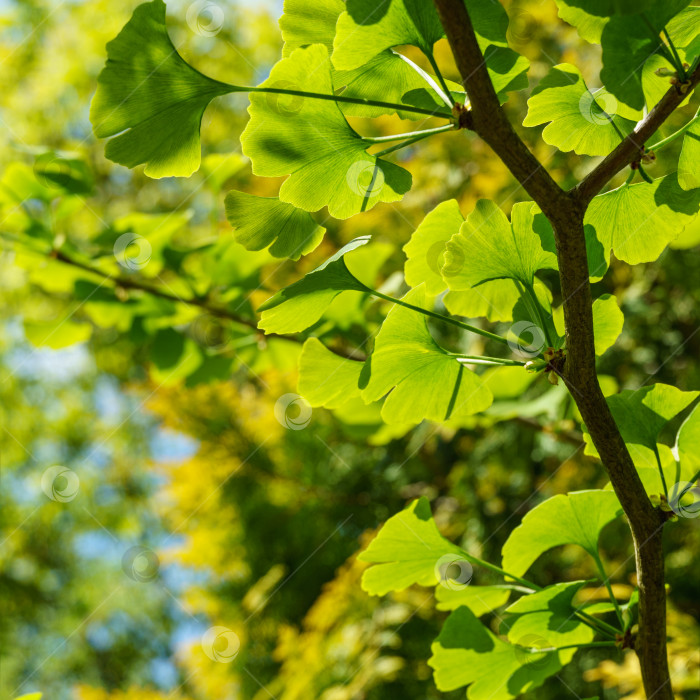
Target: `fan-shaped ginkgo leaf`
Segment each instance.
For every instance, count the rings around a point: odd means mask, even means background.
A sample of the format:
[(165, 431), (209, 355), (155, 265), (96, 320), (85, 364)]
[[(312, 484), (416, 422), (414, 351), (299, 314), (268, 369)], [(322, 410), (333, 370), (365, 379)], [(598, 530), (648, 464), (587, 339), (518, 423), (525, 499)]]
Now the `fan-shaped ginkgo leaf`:
[[(602, 30), (601, 38), (603, 67), (600, 74), (601, 80), (606, 87), (617, 99), (633, 109), (643, 109), (645, 101), (642, 80), (643, 66), (649, 58), (661, 50), (664, 45), (660, 37), (661, 30), (674, 16), (689, 4), (689, 0), (665, 0), (661, 2), (656, 2), (643, 13), (626, 16), (617, 15), (612, 17)], [(571, 0), (567, 0), (567, 4), (573, 4)]]
[(575, 607), (572, 601), (577, 592), (586, 584), (585, 580), (555, 584), (544, 589), (521, 597), (504, 611), (509, 616), (505, 619), (508, 626), (508, 640), (515, 644), (522, 644), (529, 637), (536, 637), (544, 641), (547, 647), (557, 647), (580, 644), (585, 644), (593, 640), (594, 630), (575, 615)]
[(511, 222), (494, 202), (487, 200), (478, 200), (474, 210), (463, 223), (458, 234), (454, 235), (448, 243), (442, 273), (450, 290), (468, 289), (487, 281), (497, 279), (514, 279), (529, 287), (533, 286), (535, 273), (541, 269), (557, 269), (556, 254), (544, 250), (540, 238), (533, 229), (534, 219), (531, 202), (518, 203), (512, 208)]
[(278, 292), (259, 307), (258, 311), (263, 312), (258, 326), (268, 333), (290, 333), (302, 331), (317, 322), (334, 299), (340, 292), (348, 290), (366, 292), (371, 291), (351, 273), (343, 257), (356, 248), (369, 242), (370, 236), (362, 236), (350, 242), (320, 266), (298, 281)]
[(415, 583), (425, 586), (436, 585), (441, 576), (441, 559), (446, 555), (452, 555), (457, 560), (464, 559), (464, 552), (441, 535), (433, 519), (428, 500), (423, 497), (416, 500), (404, 510), (389, 518), (369, 545), (357, 558), (362, 561), (374, 564), (364, 572), (362, 579), (362, 588), (372, 595), (384, 595), (391, 591), (400, 591)]
[[(337, 24), (333, 55), (333, 63), (336, 68), (347, 70), (357, 68), (366, 63), (382, 51), (394, 47), (409, 44), (419, 47), (426, 55), (430, 56), (435, 42), (445, 35), (433, 4), (420, 0), (348, 0), (346, 12), (341, 15)], [(527, 88), (527, 72), (530, 62), (508, 47), (506, 36), (508, 25), (508, 16), (502, 6), (489, 0), (472, 0), (467, 8), (495, 90), (503, 103), (507, 99), (506, 92)]]
[[(444, 105), (433, 89), (437, 82), (430, 76), (432, 87), (413, 66), (392, 50), (386, 49), (356, 68), (349, 70), (332, 70), (332, 80), (335, 91), (342, 90), (343, 97), (353, 97), (408, 105), (417, 104), (416, 99), (426, 96), (436, 107)], [(294, 49), (322, 43), (332, 53), (338, 17), (346, 10), (345, 0), (317, 0), (311, 4), (306, 0), (285, 0), (284, 12), (279, 21), (284, 41), (283, 56), (288, 57)], [(371, 105), (363, 105), (339, 102), (340, 109), (348, 116), (375, 117), (396, 111), (390, 108)], [(409, 111), (398, 110), (399, 117), (406, 119), (423, 119), (424, 115)], [(461, 91), (461, 85), (449, 82), (450, 89)]]
[(528, 101), (528, 114), (523, 122), (523, 126), (535, 126), (549, 122), (542, 134), (544, 141), (564, 151), (573, 151), (578, 154), (592, 156), (607, 155), (620, 143), (621, 139), (633, 131), (636, 122), (623, 117), (624, 113), (632, 116), (632, 111), (620, 104), (604, 90), (591, 92), (586, 85), (579, 70), (570, 64), (561, 64), (552, 68), (535, 89)]
[(327, 348), (316, 338), (309, 338), (304, 344), (299, 362), (299, 370), (298, 391), (312, 407), (323, 406), (330, 409), (339, 407), (360, 394), (359, 383), (363, 362), (339, 356)]
[(468, 685), (467, 700), (511, 700), (540, 685), (550, 676), (558, 672), (573, 656), (575, 649), (545, 652), (538, 652), (537, 648), (547, 648), (540, 643), (527, 642), (529, 646), (516, 646), (503, 641), (482, 624), (468, 607), (460, 607), (450, 614), (432, 648), (433, 654), (428, 663), (434, 670), (434, 677), (437, 688), (442, 691), (450, 691)]
[[(366, 153), (367, 144), (349, 125), (337, 104), (332, 101), (299, 96), (281, 102), (275, 94), (252, 92), (249, 110), (251, 118), (241, 137), (243, 152), (251, 158), (254, 174), (268, 177), (289, 176), (280, 187), (279, 199), (307, 211), (317, 211), (326, 205), (332, 216), (343, 219), (369, 209), (379, 202), (399, 201), (411, 185), (411, 176), (405, 169)], [(319, 44), (297, 49), (290, 56), (277, 63), (262, 86), (332, 95), (331, 67), (326, 48)]]
[(226, 214), (229, 221), (234, 228), (234, 236), (247, 250), (256, 251), (269, 246), (269, 253), (276, 257), (296, 260), (315, 249), (321, 241), (326, 229), (319, 226), (307, 212), (281, 201), (277, 198), (265, 198), (237, 191), (230, 191), (225, 200)]
[[(388, 424), (403, 423), (419, 423), (424, 419), (439, 421), (462, 418), (486, 409), (492, 403), (492, 394), (477, 375), (464, 367), (455, 356), (448, 353), (435, 342), (427, 327), (425, 316), (397, 304), (390, 311), (380, 329), (370, 361), (370, 378), (362, 393), (365, 401), (375, 401), (389, 393), (382, 409), (382, 416)], [(402, 301), (425, 309), (425, 290), (420, 286), (403, 297)]]
[(540, 555), (554, 547), (566, 544), (578, 544), (594, 557), (598, 556), (597, 545), (600, 532), (605, 525), (613, 520), (622, 512), (618, 499), (613, 492), (601, 490), (589, 490), (557, 495), (545, 501), (526, 514), (519, 526), (513, 530), (502, 548), (503, 569), (516, 576), (522, 576)]
[(584, 220), (586, 227), (591, 229), (586, 234), (598, 239), (602, 245), (607, 260), (611, 248), (618, 258), (631, 264), (655, 261), (670, 241), (678, 236), (700, 211), (700, 189), (685, 191), (679, 185), (676, 172), (647, 183), (625, 184), (616, 189), (594, 198), (589, 207)]
[(423, 283), (428, 294), (437, 295), (447, 288), (441, 273), (447, 241), (458, 232), (464, 220), (456, 200), (447, 200), (428, 213), (403, 248), (407, 258), (404, 270), (406, 282), (413, 288)]
[(700, 188), (700, 169), (697, 164), (700, 163), (700, 118), (696, 116), (696, 120), (686, 132), (683, 138), (683, 143), (678, 164), (678, 182), (681, 188), (685, 190), (690, 190)]
[(206, 77), (183, 60), (170, 40), (165, 23), (166, 5), (162, 0), (153, 0), (137, 7), (129, 21), (115, 39), (107, 44), (108, 61), (98, 78), (98, 86), (91, 105), (90, 116), (94, 132), (99, 138), (113, 137), (106, 145), (105, 154), (111, 160), (131, 168), (145, 163), (145, 174), (151, 177), (180, 176), (187, 177), (198, 169), (201, 157), (200, 136), (200, 122), (207, 106), (213, 98), (242, 89)]

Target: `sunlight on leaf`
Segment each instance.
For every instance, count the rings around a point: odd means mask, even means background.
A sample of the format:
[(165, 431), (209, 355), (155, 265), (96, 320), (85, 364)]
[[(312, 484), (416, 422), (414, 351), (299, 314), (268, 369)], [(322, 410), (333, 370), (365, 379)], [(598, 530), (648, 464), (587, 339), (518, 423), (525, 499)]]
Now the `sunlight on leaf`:
[(213, 98), (241, 89), (206, 77), (183, 60), (170, 40), (165, 23), (166, 5), (162, 0), (152, 0), (137, 7), (129, 21), (116, 38), (107, 44), (108, 61), (98, 78), (98, 88), (91, 104), (90, 117), (95, 135), (101, 138), (113, 137), (105, 147), (105, 157), (129, 168), (145, 163), (145, 174), (154, 178), (170, 176), (188, 177), (198, 169), (201, 157), (200, 125), (205, 109)]
[[(289, 176), (280, 187), (279, 199), (307, 211), (316, 211), (327, 205), (331, 216), (344, 219), (370, 209), (378, 203), (399, 201), (411, 185), (411, 175), (405, 169), (366, 153), (367, 145), (349, 125), (338, 105), (331, 101), (298, 96), (251, 93), (249, 111), (251, 118), (240, 139), (243, 151), (252, 161), (254, 174), (266, 177)], [(333, 95), (330, 64), (326, 48), (319, 44), (305, 49), (300, 48), (274, 66), (263, 86)]]
[(512, 531), (502, 549), (503, 561), (503, 569), (516, 576), (522, 576), (540, 555), (554, 547), (566, 544), (578, 544), (593, 556), (597, 556), (597, 545), (600, 532), (604, 526), (616, 518), (622, 511), (616, 495), (612, 492), (600, 490), (587, 490), (558, 495), (543, 502), (525, 515), (520, 525)]
[(625, 137), (634, 130), (636, 122), (623, 117), (622, 113), (632, 115), (631, 111), (620, 106), (617, 100), (605, 91), (589, 91), (579, 70), (570, 64), (560, 64), (553, 67), (533, 91), (528, 103), (528, 113), (523, 122), (523, 126), (533, 126), (548, 123), (542, 134), (544, 141), (564, 151), (573, 151), (578, 154), (592, 156), (607, 155), (622, 141), (619, 132)]
[(308, 213), (276, 198), (265, 198), (233, 190), (225, 198), (226, 215), (234, 230), (234, 238), (248, 250), (257, 251), (269, 247), (270, 254), (276, 257), (296, 260), (314, 250), (321, 241), (326, 229), (318, 225)]
[[(419, 423), (424, 419), (439, 421), (462, 418), (486, 409), (492, 402), (492, 394), (476, 374), (465, 368), (454, 356), (449, 354), (434, 341), (428, 329), (425, 316), (412, 310), (396, 305), (389, 312), (376, 339), (369, 366), (371, 375), (362, 395), (366, 401), (375, 401), (389, 393), (382, 409), (382, 417), (388, 424)], [(402, 300), (422, 308), (426, 307), (425, 289), (418, 287), (404, 296)]]

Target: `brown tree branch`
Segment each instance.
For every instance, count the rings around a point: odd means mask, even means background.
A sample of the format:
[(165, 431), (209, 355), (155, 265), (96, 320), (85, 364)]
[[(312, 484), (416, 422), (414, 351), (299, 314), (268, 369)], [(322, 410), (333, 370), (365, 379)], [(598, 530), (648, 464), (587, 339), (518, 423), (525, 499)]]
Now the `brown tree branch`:
[(608, 181), (622, 169), (638, 159), (642, 153), (646, 142), (654, 133), (680, 105), (687, 96), (700, 82), (700, 64), (689, 78), (689, 83), (684, 86), (685, 93), (677, 86), (671, 87), (649, 113), (623, 141), (580, 182), (575, 189), (580, 201), (586, 205), (599, 193)]
[(531, 152), (517, 134), (501, 107), (489, 75), (463, 0), (436, 0), (436, 6), (454, 54), (455, 60), (463, 80), (463, 85), (470, 99), (470, 118), (468, 126), (493, 149), (531, 197), (537, 201), (545, 214), (558, 209), (566, 200), (566, 194), (552, 178), (549, 173)]
[[(471, 103), (472, 125), (477, 134), (486, 141), (545, 213), (554, 228), (565, 315), (567, 357), (564, 379), (576, 403), (630, 524), (634, 546), (640, 595), (639, 632), (635, 647), (639, 656), (646, 693), (658, 700), (673, 700), (668, 667), (666, 645), (664, 567), (661, 537), (664, 519), (652, 506), (600, 388), (596, 372), (591, 294), (583, 222), (587, 204), (614, 174), (638, 157), (644, 142), (684, 99), (675, 89), (669, 91), (632, 136), (628, 138), (594, 169), (580, 186), (568, 193), (563, 192), (518, 136), (499, 104), (474, 32), (464, 0), (434, 0)], [(692, 79), (697, 82), (700, 76), (696, 70)]]

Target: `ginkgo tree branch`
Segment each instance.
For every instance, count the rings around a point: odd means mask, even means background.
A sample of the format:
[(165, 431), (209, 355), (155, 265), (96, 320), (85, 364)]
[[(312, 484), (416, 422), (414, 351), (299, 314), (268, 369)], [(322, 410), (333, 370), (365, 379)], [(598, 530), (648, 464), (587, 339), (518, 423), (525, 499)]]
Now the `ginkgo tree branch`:
[(566, 194), (527, 147), (515, 131), (510, 121), (502, 110), (463, 0), (434, 0), (444, 28), (466, 91), (470, 99), (470, 126), (496, 153), (532, 198), (537, 201), (545, 214), (556, 209), (567, 200)]
[(519, 137), (501, 107), (490, 79), (464, 0), (434, 0), (471, 103), (471, 122), (474, 130), (494, 151), (541, 208), (553, 226), (564, 306), (567, 352), (564, 379), (576, 403), (629, 522), (634, 546), (639, 592), (639, 631), (634, 646), (639, 658), (646, 694), (656, 700), (673, 700), (666, 648), (666, 612), (662, 531), (665, 520), (661, 512), (653, 507), (599, 385), (596, 369), (591, 293), (583, 219), (589, 202), (618, 171), (641, 158), (646, 141), (685, 99), (685, 93), (700, 82), (700, 68), (695, 68), (684, 87), (673, 86), (641, 123), (571, 193), (561, 190)]
[(688, 78), (688, 82), (683, 86), (672, 86), (642, 121), (638, 123), (634, 130), (578, 184), (574, 191), (584, 206), (588, 204), (618, 172), (633, 162), (637, 162), (643, 153), (645, 144), (668, 118), (681, 104), (686, 98), (688, 93), (700, 83), (700, 66), (699, 64)]

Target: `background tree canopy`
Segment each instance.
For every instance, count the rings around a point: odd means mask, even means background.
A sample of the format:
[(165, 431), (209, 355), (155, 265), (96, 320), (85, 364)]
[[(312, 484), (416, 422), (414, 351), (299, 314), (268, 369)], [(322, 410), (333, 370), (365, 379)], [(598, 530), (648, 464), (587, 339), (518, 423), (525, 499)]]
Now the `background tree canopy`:
[[(381, 296), (403, 297), (414, 275), (426, 288), (406, 301), (444, 291), (437, 260), (441, 250), (410, 238), (419, 225), (431, 235), (429, 216), (458, 232), (466, 214), (490, 199), (512, 218), (538, 218), (524, 202), (529, 197), (483, 141), (439, 134), (402, 151), (349, 203), (335, 201), (333, 185), (322, 168), (311, 176), (325, 199), (312, 215), (277, 199), (280, 186), (297, 199), (301, 170), (284, 182), (278, 154), (257, 165), (256, 122), (277, 119), (275, 129), (300, 129), (295, 95), (243, 94), (220, 85), (259, 85), (265, 79), (287, 88), (297, 79), (272, 66), (302, 45), (292, 11), (305, 4), (287, 0), (288, 19), (278, 25), (282, 2), (167, 2), (167, 36), (187, 63), (211, 79), (190, 101), (196, 124), (202, 112), (201, 167), (189, 178), (151, 179), (165, 173), (163, 161), (130, 159), (129, 144), (142, 138), (119, 115), (97, 130), (108, 148), (92, 134), (89, 107), (105, 57), (139, 2), (0, 0), (0, 60), (6, 77), (0, 94), (0, 410), (3, 623), (0, 635), (0, 697), (14, 698), (41, 692), (47, 700), (464, 698), (464, 689), (437, 691), (427, 658), (456, 602), (420, 586), (420, 577), (391, 569), (391, 579), (406, 575), (406, 586), (383, 596), (388, 590), (377, 571), (386, 562), (378, 540), (360, 558), (381, 525), (411, 504), (418, 511), (427, 499), (440, 534), (462, 549), (487, 561), (499, 561), (505, 541), (533, 508), (550, 497), (584, 489), (605, 489), (608, 480), (564, 386), (553, 387), (516, 367), (487, 368), (483, 413), (454, 413), (444, 423), (419, 401), (424, 415), (413, 414), (398, 400), (367, 404), (404, 380), (375, 372), (360, 396), (354, 370), (334, 393), (309, 382), (309, 373), (330, 374), (339, 355), (363, 360), (371, 336), (390, 318), (374, 346), (391, 357), (392, 335), (405, 329), (408, 317)], [(659, 382), (687, 391), (700, 388), (700, 217), (689, 222), (656, 260), (612, 237), (593, 289), (610, 341), (596, 348), (606, 395)], [(611, 62), (600, 75), (601, 48), (582, 40), (569, 22), (579, 3), (509, 0), (507, 42), (500, 49), (518, 51), (497, 90), (510, 114), (529, 115), (520, 131), (539, 159), (565, 188), (635, 125), (636, 91), (618, 94), (616, 125), (588, 133), (562, 108), (562, 117), (547, 123), (547, 82), (568, 81), (566, 100), (578, 105), (587, 86), (599, 87)], [(700, 697), (700, 519), (664, 532), (669, 592), (668, 635), (676, 697)], [(590, 649), (523, 698), (643, 698), (637, 660), (631, 651)], [(485, 271), (489, 310), (475, 312), (474, 281), (453, 276), (441, 304), (482, 330), (517, 317), (510, 279), (493, 280)], [(351, 241), (373, 235), (348, 255), (345, 271), (360, 286), (336, 288), (302, 319), (288, 288)], [(542, 587), (597, 576), (596, 564), (576, 543), (546, 553), (528, 570)], [(601, 552), (617, 597), (628, 601), (635, 585), (625, 523), (619, 519), (601, 530)], [(380, 140), (395, 132), (417, 129), (413, 115), (319, 110), (315, 120), (345, 118), (359, 132)], [(462, 355), (482, 355), (488, 338), (430, 321), (425, 339)], [(412, 102), (433, 109), (430, 95), (386, 47), (371, 46), (375, 70), (390, 72), (419, 93)], [(532, 268), (509, 271), (508, 276), (532, 285), (535, 299), (547, 297), (534, 280), (556, 280), (551, 250)], [(463, 89), (445, 39), (437, 40), (434, 59), (442, 66), (448, 92)], [(669, 454), (693, 396), (651, 440)], [(674, 140), (647, 169), (655, 179), (676, 168), (683, 139)], [(174, 132), (187, 176), (197, 167), (201, 138)], [(346, 96), (369, 89), (349, 54), (332, 69), (349, 81)], [(660, 130), (659, 140), (685, 124), (699, 107), (692, 95)], [(469, 241), (452, 240), (446, 258), (474, 257)], [(401, 52), (427, 72), (432, 64), (414, 46)], [(493, 572), (475, 567), (475, 579), (485, 587), (499, 583)], [(158, 124), (165, 140), (184, 98)], [(259, 330), (256, 309), (286, 287), (288, 294), (268, 303)], [(693, 163), (679, 165), (677, 179), (693, 177)], [(620, 31), (614, 20), (605, 29), (585, 26), (589, 33)], [(307, 368), (308, 391), (299, 383), (299, 367)], [(107, 76), (102, 83), (116, 92), (124, 87)], [(603, 605), (610, 599), (601, 588), (592, 602)], [(490, 630), (499, 630), (498, 615), (489, 617)]]

